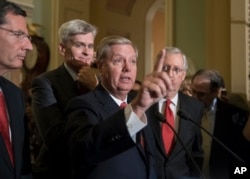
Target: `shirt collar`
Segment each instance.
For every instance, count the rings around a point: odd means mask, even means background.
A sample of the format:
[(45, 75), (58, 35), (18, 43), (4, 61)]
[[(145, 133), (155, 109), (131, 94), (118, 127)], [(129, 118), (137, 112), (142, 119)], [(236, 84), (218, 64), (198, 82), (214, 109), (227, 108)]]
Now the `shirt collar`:
[[(171, 99), (170, 99), (172, 104), (176, 106), (177, 106), (178, 98), (178, 93)], [(162, 98), (159, 102), (160, 103), (164, 103), (167, 99), (166, 98)]]
[(64, 67), (65, 67), (67, 71), (73, 79), (75, 82), (77, 79), (77, 74), (74, 72), (76, 71), (74, 71), (65, 63), (64, 62)]
[(109, 92), (105, 87), (105, 86), (101, 84), (104, 89), (108, 92), (110, 96), (118, 105), (119, 107), (122, 102), (126, 102), (127, 104), (127, 95), (124, 101), (123, 99), (123, 101), (117, 98), (110, 93)]

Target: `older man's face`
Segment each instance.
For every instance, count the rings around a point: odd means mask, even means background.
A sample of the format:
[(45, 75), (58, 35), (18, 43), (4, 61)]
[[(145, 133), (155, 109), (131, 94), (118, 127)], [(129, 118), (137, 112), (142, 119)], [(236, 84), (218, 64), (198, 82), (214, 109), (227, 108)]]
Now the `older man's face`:
[(136, 61), (137, 63), (137, 58), (136, 53), (134, 49), (131, 45), (127, 44), (117, 44), (119, 45), (115, 45), (111, 46), (110, 51), (107, 57), (101, 67), (102, 83), (109, 92), (113, 95), (118, 98), (122, 98), (127, 95), (130, 90), (132, 89), (136, 78), (137, 68)]

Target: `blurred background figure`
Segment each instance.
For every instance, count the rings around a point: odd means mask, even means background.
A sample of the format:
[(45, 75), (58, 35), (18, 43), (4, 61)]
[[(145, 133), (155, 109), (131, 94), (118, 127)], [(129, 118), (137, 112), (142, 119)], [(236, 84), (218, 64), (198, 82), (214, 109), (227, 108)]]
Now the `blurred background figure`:
[(235, 167), (245, 165), (249, 166), (250, 152), (250, 144), (243, 135), (243, 130), (248, 119), (249, 115), (249, 110), (237, 107), (236, 105), (229, 102), (227, 102), (231, 100), (223, 100), (219, 97), (221, 92), (221, 89), (225, 87), (223, 78), (218, 71), (209, 69), (201, 69), (196, 72), (193, 76), (192, 81), (192, 86), (193, 96), (203, 102), (206, 108), (203, 115), (202, 124), (203, 127), (216, 137), (232, 151), (242, 159), (246, 161), (246, 164), (242, 161), (235, 157), (213, 139), (204, 132), (202, 130), (203, 136), (203, 149), (205, 154), (204, 157), (203, 170), (208, 178), (216, 179), (218, 178), (223, 179), (227, 179), (232, 178)]

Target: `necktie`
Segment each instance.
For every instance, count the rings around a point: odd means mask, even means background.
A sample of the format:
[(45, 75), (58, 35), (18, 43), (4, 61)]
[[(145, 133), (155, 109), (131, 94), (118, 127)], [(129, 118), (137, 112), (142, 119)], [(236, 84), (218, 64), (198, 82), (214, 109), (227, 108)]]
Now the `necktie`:
[[(205, 176), (209, 176), (209, 170), (210, 166), (209, 168), (210, 153), (212, 138), (206, 133), (202, 130), (201, 133), (202, 131), (202, 137), (203, 141), (202, 143), (202, 147), (204, 151), (204, 158), (203, 167), (203, 171), (205, 175)], [(211, 124), (209, 120), (209, 111), (205, 110), (207, 111), (204, 111), (201, 125), (202, 125), (203, 129), (204, 128), (211, 133), (212, 133), (211, 126)]]
[(122, 109), (126, 107), (127, 105), (127, 103), (126, 102), (122, 102), (120, 105), (121, 110)]
[(0, 132), (2, 136), (6, 146), (10, 159), (13, 165), (14, 165), (13, 153), (12, 149), (12, 145), (10, 139), (9, 128), (9, 124), (7, 116), (6, 107), (4, 97), (2, 92), (0, 92)]
[[(162, 123), (162, 136), (165, 150), (168, 155), (171, 151), (173, 145), (174, 137), (174, 133), (170, 127), (165, 123)], [(166, 102), (165, 112), (165, 116), (166, 122), (174, 128), (174, 118), (173, 113), (170, 107), (171, 102), (172, 101), (168, 100)]]

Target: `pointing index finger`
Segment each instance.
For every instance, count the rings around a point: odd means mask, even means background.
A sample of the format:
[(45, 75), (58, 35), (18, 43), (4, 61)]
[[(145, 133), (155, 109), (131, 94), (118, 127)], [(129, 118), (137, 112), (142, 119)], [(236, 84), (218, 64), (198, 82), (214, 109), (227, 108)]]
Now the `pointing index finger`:
[(166, 53), (165, 49), (162, 49), (157, 56), (156, 62), (154, 67), (154, 71), (159, 72), (161, 72), (162, 71), (165, 58)]

